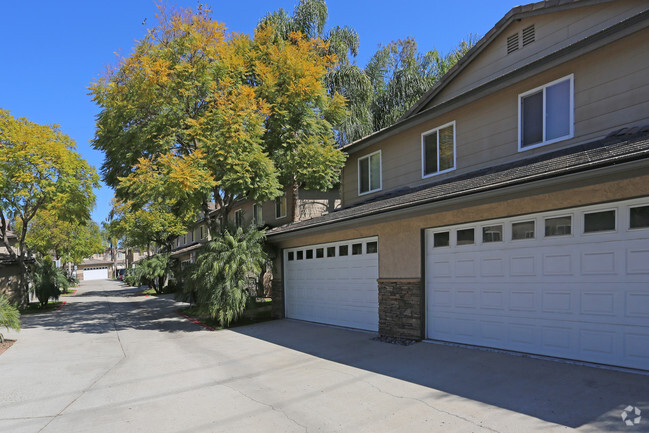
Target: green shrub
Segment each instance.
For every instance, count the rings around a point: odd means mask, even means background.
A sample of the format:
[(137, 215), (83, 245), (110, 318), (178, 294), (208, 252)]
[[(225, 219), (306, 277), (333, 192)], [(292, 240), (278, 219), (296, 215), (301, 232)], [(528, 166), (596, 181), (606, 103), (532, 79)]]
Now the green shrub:
[(158, 254), (144, 259), (137, 263), (134, 268), (128, 270), (125, 280), (129, 285), (137, 287), (143, 285), (153, 288), (157, 294), (162, 293), (165, 285), (165, 279), (170, 276), (170, 258), (168, 254)]
[(50, 299), (58, 300), (61, 293), (71, 286), (65, 273), (62, 268), (57, 268), (54, 262), (47, 257), (42, 260), (37, 262), (32, 275), (35, 293), (41, 306), (46, 306)]
[(245, 309), (251, 285), (265, 264), (266, 256), (263, 246), (266, 234), (253, 226), (245, 230), (238, 228), (225, 228), (219, 236), (202, 246), (198, 253), (196, 263), (192, 265), (185, 279), (184, 293), (192, 297), (199, 309), (207, 313), (225, 327), (240, 317)]
[[(15, 307), (11, 305), (8, 299), (4, 294), (0, 293), (0, 327), (5, 327), (7, 330), (12, 329), (19, 331), (20, 329), (20, 315), (19, 310)], [(4, 343), (4, 336), (0, 332), (0, 343)]]

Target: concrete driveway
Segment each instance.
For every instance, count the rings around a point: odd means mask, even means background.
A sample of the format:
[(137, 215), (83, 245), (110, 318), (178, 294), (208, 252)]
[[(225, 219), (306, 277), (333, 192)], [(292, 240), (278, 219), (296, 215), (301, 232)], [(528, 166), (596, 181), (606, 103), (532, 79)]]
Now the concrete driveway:
[[(373, 341), (372, 334), (285, 320), (215, 332), (207, 331), (174, 313), (180, 305), (168, 297), (134, 297), (135, 290), (113, 281), (84, 282), (76, 296), (63, 298), (68, 302), (60, 311), (40, 316), (25, 316), (21, 333), (7, 332), (6, 337), (19, 339), (0, 359), (0, 432), (287, 432), (318, 431), (366, 432), (562, 432), (566, 431), (649, 432), (649, 376), (422, 342), (406, 347)], [(622, 422), (621, 413), (628, 404), (643, 410), (641, 423), (630, 427)]]

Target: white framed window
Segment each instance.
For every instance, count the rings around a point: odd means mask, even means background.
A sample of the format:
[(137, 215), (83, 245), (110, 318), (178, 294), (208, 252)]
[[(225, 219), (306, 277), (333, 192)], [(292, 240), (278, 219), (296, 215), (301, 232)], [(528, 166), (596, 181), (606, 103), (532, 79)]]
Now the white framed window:
[(196, 230), (192, 229), (191, 234), (191, 240), (189, 241), (194, 242), (195, 240), (195, 231)]
[(200, 228), (200, 238), (201, 240), (205, 238), (205, 231), (204, 226), (201, 225)]
[(381, 163), (381, 151), (379, 150), (358, 159), (358, 175), (359, 195), (361, 195), (377, 191), (382, 189)]
[(243, 213), (242, 209), (237, 209), (234, 214), (235, 226), (238, 227), (242, 227), (243, 225)]
[(287, 197), (285, 192), (284, 195), (280, 196), (275, 199), (275, 215), (276, 219), (278, 219), (283, 218), (287, 216)]
[(519, 151), (526, 150), (574, 137), (574, 74), (567, 76), (526, 92), (519, 95), (518, 100), (519, 128)]
[(455, 123), (454, 121), (425, 132), (421, 135), (422, 151), (422, 176), (423, 178), (450, 171), (455, 169)]
[(264, 224), (263, 217), (263, 208), (261, 204), (259, 204), (255, 203), (254, 205), (253, 203), (253, 220), (255, 225), (260, 226)]

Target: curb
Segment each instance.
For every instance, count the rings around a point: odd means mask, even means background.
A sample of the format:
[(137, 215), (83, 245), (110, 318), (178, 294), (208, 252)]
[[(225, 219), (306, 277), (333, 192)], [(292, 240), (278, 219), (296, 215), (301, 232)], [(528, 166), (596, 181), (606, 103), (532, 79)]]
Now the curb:
[(64, 305), (66, 305), (67, 301), (62, 301), (61, 305), (59, 305), (59, 307), (55, 310), (54, 310), (55, 312), (61, 310)]
[(203, 323), (197, 319), (182, 313), (178, 310), (175, 312), (180, 316), (191, 322), (200, 326), (210, 331), (215, 331), (217, 330), (213, 327)]

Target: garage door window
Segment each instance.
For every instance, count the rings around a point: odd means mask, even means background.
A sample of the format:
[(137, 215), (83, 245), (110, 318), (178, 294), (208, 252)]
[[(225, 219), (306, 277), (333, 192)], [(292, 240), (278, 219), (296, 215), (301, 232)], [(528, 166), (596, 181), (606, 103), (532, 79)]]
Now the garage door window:
[(313, 259), (313, 250), (306, 250), (306, 259)]
[(512, 240), (533, 239), (535, 235), (535, 221), (525, 221), (527, 222), (512, 223)]
[(366, 245), (366, 253), (369, 254), (374, 254), (378, 252), (378, 243), (376, 242), (368, 242)]
[(609, 211), (597, 212), (584, 214), (584, 233), (590, 233), (608, 231), (615, 231), (615, 213), (614, 209)]
[(568, 235), (572, 234), (571, 233), (571, 216), (564, 216), (566, 217), (549, 218), (545, 219), (545, 237)]
[(347, 256), (348, 254), (348, 246), (346, 245), (340, 245), (339, 248), (339, 256)]
[(483, 227), (483, 243), (498, 242), (502, 241), (502, 225), (494, 225), (492, 226), (487, 226)]
[(362, 253), (363, 248), (363, 244), (359, 243), (357, 244), (353, 244), (352, 247), (352, 255), (361, 255)]
[(447, 247), (450, 245), (449, 241), (450, 239), (449, 232), (441, 232), (439, 233), (435, 233), (434, 236), (434, 247)]
[(303, 251), (297, 251), (297, 260), (302, 260), (303, 258)]
[(288, 259), (289, 261), (293, 261), (294, 259), (294, 252), (289, 252), (288, 255)]
[(643, 206), (641, 207), (630, 208), (630, 229), (645, 228), (649, 228), (649, 206)]
[(324, 256), (324, 249), (322, 248), (317, 248), (316, 251), (316, 258), (323, 258)]
[(336, 248), (335, 246), (333, 247), (328, 247), (327, 250), (327, 257), (335, 257), (336, 253)]
[(474, 237), (475, 230), (472, 228), (469, 229), (457, 230), (457, 245), (470, 245), (474, 244), (474, 240), (475, 236)]

